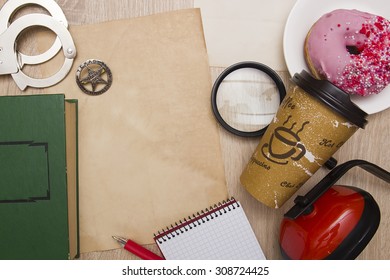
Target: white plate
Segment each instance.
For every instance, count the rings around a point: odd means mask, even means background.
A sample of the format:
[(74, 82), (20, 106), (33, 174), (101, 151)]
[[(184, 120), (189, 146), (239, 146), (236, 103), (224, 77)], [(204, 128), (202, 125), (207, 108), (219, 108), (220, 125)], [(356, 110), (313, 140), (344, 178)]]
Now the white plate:
[[(382, 16), (390, 20), (390, 0), (332, 0), (322, 1), (320, 5), (318, 1), (308, 0), (298, 0), (289, 14), (284, 31), (283, 48), (287, 67), (290, 74), (300, 73), (303, 69), (308, 70), (304, 57), (304, 42), (307, 34), (312, 25), (323, 15), (333, 10), (342, 8), (349, 9), (354, 9)], [(387, 86), (383, 91), (378, 94), (364, 97), (351, 95), (351, 100), (363, 110), (369, 114), (373, 114), (384, 110), (390, 107), (390, 86)]]

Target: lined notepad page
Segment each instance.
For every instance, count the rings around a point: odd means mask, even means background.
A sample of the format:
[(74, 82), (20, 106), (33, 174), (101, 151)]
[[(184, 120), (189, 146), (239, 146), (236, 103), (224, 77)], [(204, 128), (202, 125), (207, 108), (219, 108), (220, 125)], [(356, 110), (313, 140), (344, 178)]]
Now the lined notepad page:
[(213, 260), (222, 259), (226, 260), (233, 259), (239, 260), (252, 259), (266, 259), (245, 214), (239, 202), (230, 200), (226, 203), (204, 214), (200, 214), (196, 217), (188, 221), (174, 227), (171, 230), (156, 236), (155, 240), (165, 258), (169, 260)]

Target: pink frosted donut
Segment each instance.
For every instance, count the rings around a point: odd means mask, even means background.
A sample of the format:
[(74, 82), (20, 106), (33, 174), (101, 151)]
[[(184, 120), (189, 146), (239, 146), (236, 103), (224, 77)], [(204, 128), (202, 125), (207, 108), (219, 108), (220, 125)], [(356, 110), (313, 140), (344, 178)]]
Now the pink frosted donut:
[(324, 15), (313, 25), (306, 38), (305, 45), (305, 59), (313, 75), (320, 79), (326, 79), (334, 84), (348, 93), (364, 96), (371, 94), (376, 94), (383, 90), (390, 81), (390, 22), (382, 17), (355, 10), (338, 9)]

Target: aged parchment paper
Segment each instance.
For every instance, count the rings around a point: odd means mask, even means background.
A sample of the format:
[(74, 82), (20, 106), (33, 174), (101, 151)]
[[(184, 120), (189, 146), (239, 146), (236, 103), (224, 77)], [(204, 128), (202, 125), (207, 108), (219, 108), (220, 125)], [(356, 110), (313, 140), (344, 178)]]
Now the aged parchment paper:
[[(80, 223), (82, 252), (111, 249), (119, 246), (112, 240), (111, 235), (125, 236), (141, 244), (153, 243), (153, 233), (195, 212), (228, 197), (217, 128), (210, 106), (211, 80), (199, 9), (190, 9), (133, 19), (81, 26), (71, 26), (70, 30), (77, 48), (77, 57), (70, 73), (64, 81), (48, 90), (49, 93), (64, 92), (67, 98), (77, 98), (79, 102)], [(100, 59), (109, 66), (113, 75), (113, 84), (109, 91), (99, 96), (87, 96), (76, 85), (75, 77), (77, 66), (89, 59)], [(63, 62), (58, 62), (57, 66), (46, 67), (43, 71), (50, 74)]]

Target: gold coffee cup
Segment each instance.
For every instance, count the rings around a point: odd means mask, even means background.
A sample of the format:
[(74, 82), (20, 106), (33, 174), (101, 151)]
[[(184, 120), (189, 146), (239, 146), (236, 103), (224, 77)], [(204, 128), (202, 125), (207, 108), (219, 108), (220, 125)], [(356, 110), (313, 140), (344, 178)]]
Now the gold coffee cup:
[(354, 104), (346, 93), (327, 81), (317, 80), (305, 71), (292, 77), (293, 84), (289, 89), (274, 118), (265, 133), (240, 178), (242, 184), (251, 195), (261, 202), (270, 207), (275, 208), (281, 207), (359, 128), (365, 128), (367, 114)]

